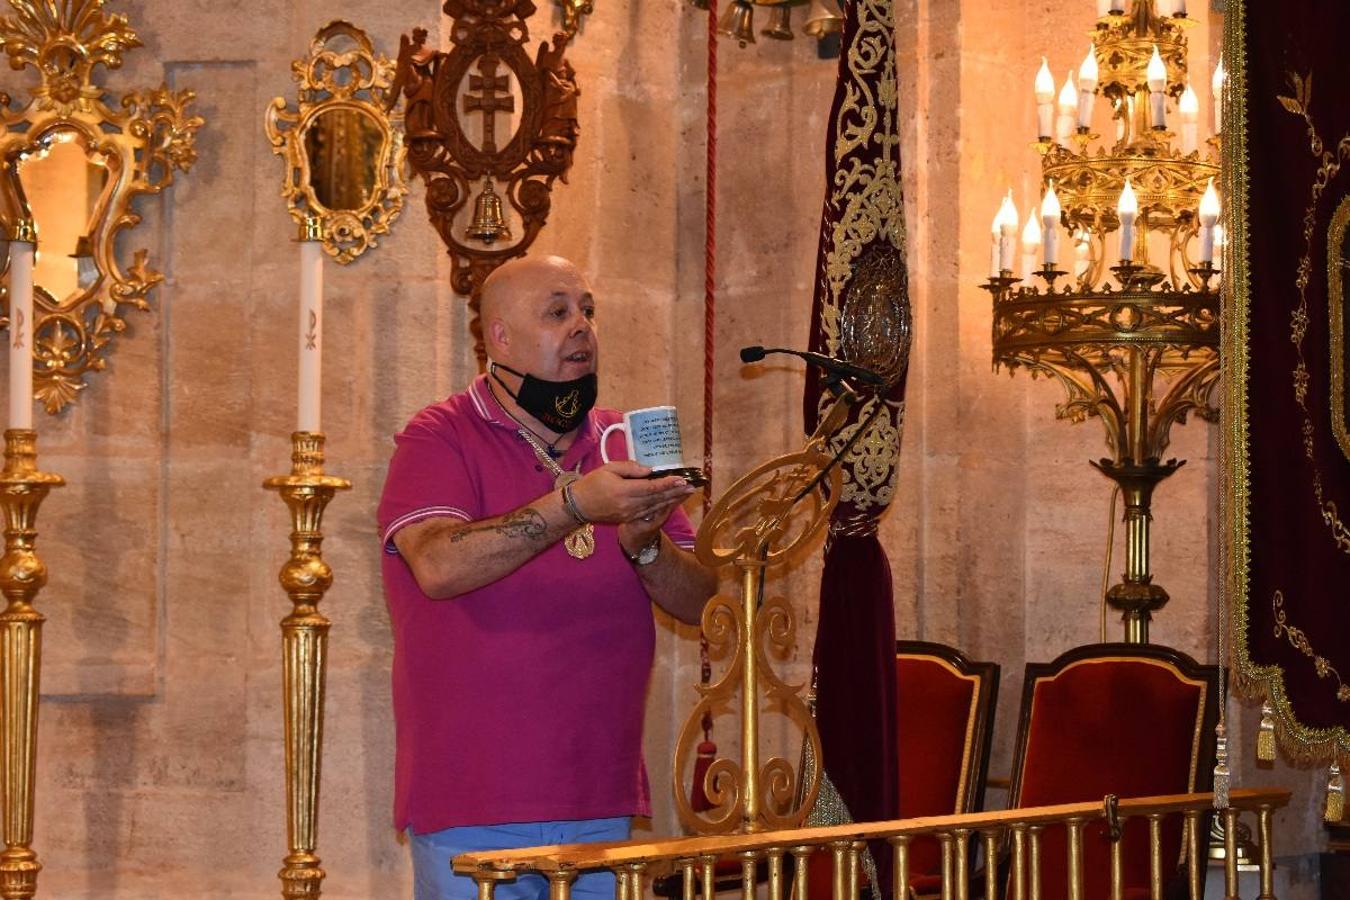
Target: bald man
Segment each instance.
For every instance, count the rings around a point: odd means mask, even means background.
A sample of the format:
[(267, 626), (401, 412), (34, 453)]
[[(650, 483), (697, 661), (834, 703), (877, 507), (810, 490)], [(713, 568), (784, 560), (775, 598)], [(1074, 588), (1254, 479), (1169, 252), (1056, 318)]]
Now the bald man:
[[(622, 420), (619, 412), (595, 407), (598, 354), (595, 298), (584, 276), (564, 258), (516, 259), (497, 268), (482, 286), (480, 315), (490, 365), (465, 391), (420, 411), (398, 436), (379, 510), (385, 589), (395, 636), (393, 683), (396, 734), (395, 825), (411, 833), (416, 900), (474, 899), (475, 883), (450, 872), (449, 858), (466, 851), (628, 838), (631, 816), (651, 814), (641, 752), (643, 708), (654, 647), (653, 601), (682, 622), (696, 623), (716, 580), (690, 553), (695, 533), (680, 506), (694, 491), (681, 477), (648, 478), (651, 471), (631, 461), (602, 462), (599, 441), (605, 426)], [(497, 887), (498, 900), (542, 900), (548, 893), (544, 879), (528, 877)], [(573, 894), (613, 897), (613, 877), (599, 874), (578, 878)]]

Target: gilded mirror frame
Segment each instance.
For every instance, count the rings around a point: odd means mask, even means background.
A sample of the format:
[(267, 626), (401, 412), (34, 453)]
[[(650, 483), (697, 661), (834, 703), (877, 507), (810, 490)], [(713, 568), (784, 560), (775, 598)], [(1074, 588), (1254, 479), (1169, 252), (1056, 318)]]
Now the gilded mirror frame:
[[(0, 18), (0, 41), (14, 71), (32, 67), (40, 78), (20, 105), (8, 94), (0, 93), (0, 212), (9, 228), (33, 216), (19, 176), (25, 160), (48, 153), (56, 142), (75, 141), (84, 147), (87, 160), (105, 167), (107, 175), (76, 253), (92, 260), (97, 272), (66, 298), (57, 298), (39, 283), (34, 289), (34, 391), (48, 413), (55, 414), (74, 401), (86, 386), (85, 375), (105, 369), (112, 339), (125, 329), (124, 307), (149, 311), (148, 294), (164, 277), (149, 265), (148, 250), (137, 248), (124, 258), (117, 251), (118, 236), (131, 233), (141, 220), (132, 203), (138, 196), (158, 194), (173, 183), (175, 171), (188, 172), (196, 158), (195, 133), (205, 120), (186, 111), (196, 94), (190, 90), (171, 91), (168, 86), (125, 93), (114, 109), (104, 102), (108, 92), (95, 78), (96, 67), (120, 68), (124, 52), (142, 44), (124, 15), (104, 12), (104, 0), (68, 0), (59, 4), (38, 0), (7, 0), (12, 13)], [(0, 322), (8, 328), (8, 293), (0, 287), (5, 312)], [(42, 252), (42, 227), (38, 221), (38, 253)]]
[[(300, 89), (294, 108), (285, 98), (275, 97), (265, 113), (265, 130), (274, 152), (285, 160), (286, 172), (281, 194), (293, 219), (301, 226), (311, 217), (321, 220), (324, 250), (340, 264), (349, 264), (377, 245), (377, 235), (387, 234), (401, 212), (408, 189), (404, 168), (406, 154), (400, 113), (386, 113), (386, 101), (394, 78), (394, 62), (375, 52), (368, 34), (348, 21), (334, 20), (319, 30), (310, 43), (307, 57), (292, 62), (292, 74)], [(369, 175), (371, 186), (364, 200), (348, 208), (330, 208), (322, 202), (314, 186), (314, 163), (307, 148), (307, 136), (327, 114), (349, 110), (373, 124), (379, 135), (379, 148)]]

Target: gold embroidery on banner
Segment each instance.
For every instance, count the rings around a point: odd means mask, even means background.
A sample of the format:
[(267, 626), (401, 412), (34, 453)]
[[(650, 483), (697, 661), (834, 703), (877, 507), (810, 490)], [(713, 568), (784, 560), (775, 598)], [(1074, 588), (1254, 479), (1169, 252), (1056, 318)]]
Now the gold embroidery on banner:
[[(1307, 403), (1309, 376), (1304, 347), (1309, 313), (1307, 290), (1313, 274), (1312, 254), (1316, 228), (1316, 211), (1331, 180), (1339, 173), (1343, 159), (1350, 157), (1350, 135), (1343, 136), (1334, 152), (1325, 147), (1310, 112), (1312, 84), (1312, 73), (1306, 77), (1290, 72), (1289, 81), (1293, 96), (1277, 96), (1278, 101), (1290, 113), (1301, 117), (1307, 125), (1310, 153), (1320, 162), (1303, 222), (1304, 254), (1299, 262), (1295, 281), (1300, 302), (1291, 316), (1291, 339), (1298, 353), (1298, 360), (1291, 375), (1295, 399), (1303, 414), (1302, 435), (1305, 455), (1312, 470), (1313, 491), (1324, 522), (1337, 546), (1343, 553), (1350, 553), (1350, 530), (1342, 520), (1336, 503), (1327, 497), (1316, 459), (1315, 429), (1312, 411)], [(1332, 343), (1334, 349), (1339, 335), (1339, 314), (1334, 296), (1332, 302)], [(1334, 356), (1331, 362), (1334, 398), (1335, 394), (1337, 362)], [(1332, 408), (1332, 424), (1339, 422), (1339, 410)]]
[(1315, 652), (1306, 635), (1301, 629), (1287, 624), (1287, 614), (1283, 608), (1284, 600), (1283, 592), (1277, 589), (1272, 596), (1272, 610), (1275, 620), (1274, 634), (1276, 638), (1287, 637), (1290, 644), (1306, 656), (1313, 660), (1314, 668), (1319, 678), (1335, 677), (1338, 685), (1335, 696), (1338, 701), (1350, 703), (1350, 686), (1343, 682), (1339, 673), (1326, 659)]
[[(864, 250), (880, 241), (902, 255), (905, 244), (902, 189), (897, 161), (899, 138), (897, 130), (898, 92), (893, 44), (894, 16), (891, 0), (856, 0), (857, 32), (848, 49), (846, 83), (835, 125), (835, 172), (830, 188), (830, 206), (840, 212), (831, 231), (824, 275), (821, 325), (829, 355), (840, 355), (845, 297)], [(844, 458), (844, 485), (840, 502), (861, 511), (885, 508), (893, 496), (904, 403), (873, 399), (857, 411), (856, 420), (837, 434), (831, 445), (836, 451), (850, 442), (882, 401), (885, 406)], [(826, 394), (820, 399), (822, 413), (831, 398)], [(907, 362), (907, 346), (902, 355)]]
[[(1342, 199), (1332, 218), (1328, 231), (1328, 259), (1327, 264), (1330, 331), (1330, 362), (1331, 392), (1330, 411), (1333, 430), (1343, 454), (1350, 460), (1350, 428), (1347, 424), (1345, 385), (1346, 367), (1350, 362), (1345, 353), (1343, 310), (1347, 299), (1344, 288), (1345, 276), (1350, 270), (1350, 195)], [(1306, 316), (1301, 326), (1306, 329)]]
[[(1249, 219), (1251, 171), (1248, 155), (1248, 117), (1246, 8), (1249, 0), (1230, 0), (1224, 23), (1224, 59), (1229, 69), (1228, 89), (1224, 91), (1224, 138), (1221, 151), (1228, 240), (1224, 253), (1225, 285), (1230, 313), (1222, 317), (1224, 384), (1221, 437), (1224, 483), (1220, 496), (1220, 515), (1230, 539), (1220, 542), (1223, 606), (1230, 617), (1234, 690), (1253, 701), (1268, 701), (1275, 713), (1277, 740), (1286, 757), (1298, 765), (1325, 764), (1350, 755), (1350, 731), (1343, 727), (1316, 728), (1299, 721), (1285, 689), (1284, 671), (1279, 665), (1257, 665), (1251, 657), (1248, 641), (1250, 570), (1250, 465), (1249, 384), (1251, 293)], [(1306, 310), (1296, 310), (1291, 320), (1297, 344), (1308, 325)]]

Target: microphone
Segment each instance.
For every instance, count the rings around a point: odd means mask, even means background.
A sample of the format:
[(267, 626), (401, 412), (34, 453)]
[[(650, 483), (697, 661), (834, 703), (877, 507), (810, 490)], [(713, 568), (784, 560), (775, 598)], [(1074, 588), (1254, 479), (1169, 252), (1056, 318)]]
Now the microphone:
[(782, 348), (767, 348), (757, 345), (744, 347), (739, 351), (742, 363), (752, 363), (762, 361), (768, 354), (783, 354), (795, 356), (825, 371), (835, 375), (850, 378), (864, 384), (883, 388), (887, 382), (883, 376), (871, 370), (836, 358), (813, 352)]

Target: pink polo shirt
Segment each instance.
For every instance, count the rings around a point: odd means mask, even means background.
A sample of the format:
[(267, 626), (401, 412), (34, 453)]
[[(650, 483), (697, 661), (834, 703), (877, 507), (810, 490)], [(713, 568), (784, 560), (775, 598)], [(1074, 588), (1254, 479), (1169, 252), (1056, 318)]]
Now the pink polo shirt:
[[(472, 521), (502, 515), (551, 492), (554, 480), (479, 376), (466, 391), (420, 411), (398, 436), (378, 512), (383, 545), (383, 580), (394, 633), (393, 696), (396, 725), (395, 825), (421, 834), (458, 826), (651, 814), (642, 751), (643, 708), (654, 648), (654, 625), (650, 599), (618, 545), (615, 526), (596, 525), (596, 553), (584, 561), (571, 558), (560, 541), (499, 581), (452, 599), (432, 601), (421, 590), (391, 540), (400, 528), (436, 516)], [(598, 438), (604, 427), (621, 419), (616, 410), (592, 410), (560, 465), (585, 472), (601, 466)], [(686, 515), (677, 509), (665, 529), (676, 544), (691, 548), (695, 534)], [(622, 438), (614, 434), (611, 449), (622, 457)]]

